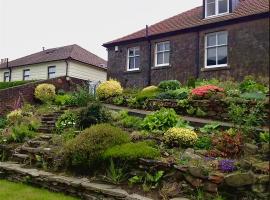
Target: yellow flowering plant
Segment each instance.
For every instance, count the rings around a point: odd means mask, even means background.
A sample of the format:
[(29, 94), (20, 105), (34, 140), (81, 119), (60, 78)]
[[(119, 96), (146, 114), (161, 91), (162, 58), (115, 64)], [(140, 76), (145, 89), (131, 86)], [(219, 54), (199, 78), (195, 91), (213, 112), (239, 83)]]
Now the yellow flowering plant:
[(103, 100), (104, 99), (108, 99), (108, 98), (120, 95), (123, 93), (123, 89), (120, 83), (116, 80), (111, 79), (108, 81), (104, 82), (99, 85), (96, 92), (99, 99)]
[(23, 115), (22, 116), (22, 111), (21, 109), (17, 109), (12, 111), (7, 115), (7, 118), (8, 122), (12, 124), (21, 119), (22, 119)]
[(50, 102), (54, 100), (56, 96), (55, 87), (54, 85), (50, 84), (42, 84), (38, 85), (35, 89), (35, 93), (34, 93), (36, 98), (40, 100), (44, 103)]
[(171, 128), (165, 132), (164, 137), (166, 143), (169, 144), (175, 144), (187, 146), (191, 146), (194, 145), (198, 138), (197, 134), (192, 130), (191, 129), (183, 128), (179, 128), (173, 127), (175, 128)]

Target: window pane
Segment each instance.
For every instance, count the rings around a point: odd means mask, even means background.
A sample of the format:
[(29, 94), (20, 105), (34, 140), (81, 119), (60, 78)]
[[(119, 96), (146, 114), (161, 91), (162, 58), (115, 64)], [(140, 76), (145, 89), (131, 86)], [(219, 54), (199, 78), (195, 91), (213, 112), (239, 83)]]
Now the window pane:
[(215, 3), (215, 0), (207, 0), (207, 4), (210, 3)]
[(216, 65), (217, 64), (216, 61), (216, 48), (210, 48), (208, 49), (207, 50), (207, 66)]
[(53, 74), (49, 74), (49, 78), (55, 78), (56, 76), (54, 72)]
[(165, 44), (165, 49), (166, 51), (170, 51), (170, 43), (168, 42), (166, 43)]
[(158, 43), (157, 46), (157, 52), (164, 51), (164, 43)]
[(218, 64), (227, 64), (227, 46), (223, 46), (225, 47), (218, 47), (217, 51), (218, 57)]
[(49, 67), (49, 73), (55, 73), (55, 67)]
[(163, 53), (157, 53), (157, 65), (163, 64), (164, 63), (163, 60)]
[(208, 48), (210, 46), (215, 46), (216, 44), (216, 34), (211, 34), (213, 35), (207, 35), (207, 44)]
[(133, 49), (129, 49), (129, 56), (134, 56), (134, 50)]
[(207, 11), (206, 16), (210, 16), (215, 15), (215, 3), (210, 3), (206, 5), (207, 9)]
[(218, 36), (218, 45), (228, 44), (227, 43), (227, 33), (225, 32), (221, 32), (223, 33), (219, 33)]
[(169, 52), (165, 52), (164, 55), (164, 64), (169, 64), (169, 60), (170, 54)]
[(140, 66), (140, 57), (138, 56), (136, 57), (135, 58), (135, 68), (137, 68), (137, 70)]
[(140, 52), (138, 48), (136, 48), (135, 51), (135, 55), (138, 56), (140, 55)]
[(228, 12), (228, 0), (219, 0), (218, 6), (218, 10), (219, 14)]
[(25, 70), (24, 72), (24, 76), (30, 76), (30, 70)]
[(135, 58), (134, 57), (130, 57), (129, 60), (129, 69), (134, 69), (135, 65), (134, 67), (134, 60)]

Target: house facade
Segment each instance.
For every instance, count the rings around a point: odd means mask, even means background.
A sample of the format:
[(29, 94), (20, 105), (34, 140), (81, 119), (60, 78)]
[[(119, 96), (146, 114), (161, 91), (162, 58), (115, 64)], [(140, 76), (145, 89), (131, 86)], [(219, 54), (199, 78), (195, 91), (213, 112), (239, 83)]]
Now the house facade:
[(0, 82), (18, 81), (27, 80), (42, 80), (65, 76), (76, 78), (83, 80), (96, 81), (106, 81), (107, 75), (107, 62), (101, 58), (93, 54), (77, 45), (66, 46), (57, 48), (49, 49), (14, 60), (10, 62), (1, 64), (0, 67)]
[(153, 25), (137, 32), (113, 41), (103, 44), (108, 50), (108, 78), (118, 79), (125, 87), (143, 87), (147, 85), (154, 85), (163, 80), (175, 79), (184, 82), (191, 78), (207, 78), (230, 79), (242, 80), (246, 75), (252, 75), (256, 77), (269, 77), (269, 4), (268, 0), (203, 0), (203, 5)]

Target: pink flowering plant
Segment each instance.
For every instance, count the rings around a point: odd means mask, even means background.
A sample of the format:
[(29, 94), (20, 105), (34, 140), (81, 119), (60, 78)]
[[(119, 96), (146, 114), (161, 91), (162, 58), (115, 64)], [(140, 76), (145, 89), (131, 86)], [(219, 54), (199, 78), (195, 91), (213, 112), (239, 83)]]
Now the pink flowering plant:
[(201, 86), (197, 87), (191, 91), (192, 98), (197, 99), (207, 99), (212, 96), (216, 94), (221, 93), (223, 94), (224, 93), (224, 89), (216, 86), (214, 85), (203, 85), (205, 86)]

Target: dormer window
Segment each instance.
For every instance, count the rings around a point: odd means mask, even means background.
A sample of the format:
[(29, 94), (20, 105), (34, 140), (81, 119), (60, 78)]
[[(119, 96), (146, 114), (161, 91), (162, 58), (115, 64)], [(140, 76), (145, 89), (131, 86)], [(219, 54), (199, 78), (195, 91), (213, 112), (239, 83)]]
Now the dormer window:
[(206, 18), (220, 15), (225, 14), (229, 12), (229, 0), (205, 0), (205, 14)]

